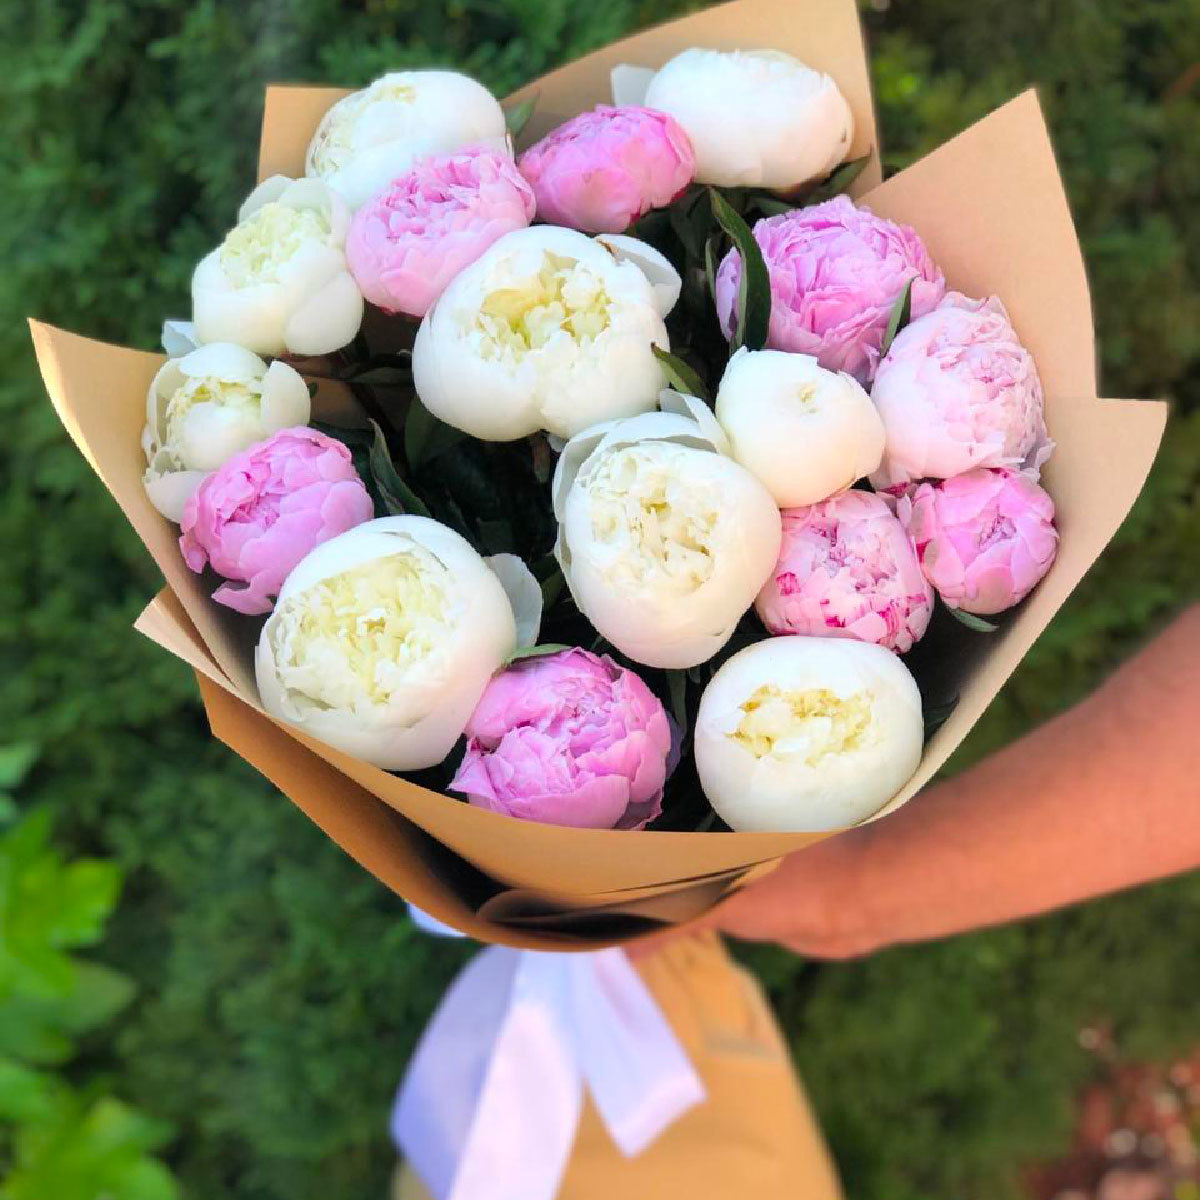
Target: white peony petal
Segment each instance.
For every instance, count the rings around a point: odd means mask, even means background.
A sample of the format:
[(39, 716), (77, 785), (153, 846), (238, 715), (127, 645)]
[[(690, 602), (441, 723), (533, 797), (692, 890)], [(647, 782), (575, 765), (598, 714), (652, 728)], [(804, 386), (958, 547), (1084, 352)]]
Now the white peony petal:
[(211, 343), (202, 346), (178, 360), (178, 369), (186, 376), (197, 378), (209, 377), (232, 383), (246, 383), (259, 381), (267, 369), (266, 364), (258, 355), (239, 345), (228, 343)]
[(651, 284), (659, 314), (664, 318), (671, 312), (678, 300), (682, 289), (682, 280), (675, 268), (661, 252), (639, 239), (620, 234), (601, 233), (594, 238), (614, 255), (618, 262), (629, 262), (640, 270)]
[(291, 353), (302, 356), (314, 356), (329, 353), (346, 345), (354, 339), (361, 324), (364, 307), (363, 297), (351, 275), (343, 270), (289, 317), (284, 332), (285, 344)]
[(179, 358), (196, 349), (199, 343), (196, 337), (194, 324), (188, 320), (168, 319), (163, 322), (161, 341), (163, 349), (170, 358)]
[(278, 201), (294, 182), (287, 176), (277, 174), (267, 178), (257, 185), (240, 207), (237, 216), (238, 224), (244, 221), (267, 203)]
[(614, 106), (644, 106), (648, 88), (656, 73), (654, 69), (621, 63), (613, 67), (610, 73), (611, 92)]
[(282, 429), (307, 425), (311, 417), (311, 399), (306, 381), (294, 368), (278, 359), (268, 367), (263, 380), (262, 391), (261, 414), (264, 431), (272, 433)]
[(543, 594), (537, 579), (523, 561), (516, 555), (505, 553), (483, 559), (499, 580), (510, 602), (516, 623), (517, 639), (517, 649), (536, 645), (539, 635), (543, 606)]
[(179, 524), (187, 501), (200, 485), (206, 476), (206, 471), (185, 470), (156, 475), (147, 474), (143, 482), (147, 495), (156, 509), (174, 523)]
[(185, 467), (204, 472), (216, 470), (231, 457), (262, 439), (263, 431), (257, 410), (206, 402), (194, 405), (181, 418), (174, 448)]

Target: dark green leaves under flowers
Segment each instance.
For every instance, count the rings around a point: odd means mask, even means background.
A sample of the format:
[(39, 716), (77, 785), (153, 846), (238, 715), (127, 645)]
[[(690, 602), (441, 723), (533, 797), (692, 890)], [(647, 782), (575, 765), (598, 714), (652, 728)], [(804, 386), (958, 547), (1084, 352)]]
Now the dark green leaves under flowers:
[(881, 356), (886, 354), (898, 333), (909, 323), (911, 312), (911, 295), (916, 276), (912, 276), (909, 280), (903, 292), (897, 299), (890, 314), (889, 318), (881, 344)]
[(685, 361), (655, 345), (652, 349), (655, 356), (661, 364), (669, 385), (681, 393), (709, 401), (710, 396), (707, 388), (697, 371)]
[(771, 296), (769, 274), (759, 246), (746, 222), (716, 189), (710, 189), (709, 194), (714, 217), (731, 240), (739, 254), (742, 266), (736, 308), (736, 316), (730, 350), (735, 351), (743, 346), (755, 350), (763, 348), (768, 338), (771, 310)]

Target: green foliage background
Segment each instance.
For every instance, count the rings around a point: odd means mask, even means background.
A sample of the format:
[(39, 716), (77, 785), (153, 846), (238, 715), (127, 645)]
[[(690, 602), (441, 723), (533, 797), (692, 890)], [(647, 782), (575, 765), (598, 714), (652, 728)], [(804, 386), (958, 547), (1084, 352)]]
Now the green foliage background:
[[(115, 857), (127, 875), (125, 895), (100, 955), (139, 982), (139, 996), (82, 1063), (117, 1080), (119, 1095), (180, 1131), (168, 1156), (188, 1195), (248, 1200), (324, 1200), (381, 1195), (390, 1158), (383, 1132), (387, 1101), (415, 1037), (465, 950), (412, 935), (397, 900), (351, 863), (249, 769), (209, 740), (190, 675), (128, 628), (158, 584), (154, 568), (57, 424), (37, 380), (22, 319), (30, 314), (107, 339), (152, 347), (163, 315), (183, 315), (190, 267), (227, 225), (252, 177), (263, 83), (283, 79), (359, 83), (400, 64), (455, 63), (502, 92), (558, 62), (688, 6), (675, 0), (451, 0), (438, 6), (421, 0), (43, 0), (0, 7), (0, 75), (6, 136), (0, 141), (0, 430), (0, 715), (7, 740), (34, 739), (43, 751), (26, 793), (56, 809), (59, 834), (74, 851)], [(964, 764), (1078, 698), (1200, 588), (1200, 81), (1200, 7), (1195, 0), (929, 0), (886, 7), (865, 10), (887, 163), (902, 166), (1031, 82), (1040, 83), (1090, 265), (1107, 393), (1172, 396), (1176, 411), (1151, 484), (1120, 536), (1036, 648), (959, 756)], [(1071, 1090), (1089, 1070), (1075, 1033), (1085, 1019), (1110, 1017), (1129, 1052), (1158, 1051), (1196, 1035), (1200, 879), (1192, 877), (1023, 926), (837, 966), (805, 963), (769, 950), (746, 951), (771, 985), (855, 1200), (1010, 1197), (1021, 1161), (1064, 1144)]]

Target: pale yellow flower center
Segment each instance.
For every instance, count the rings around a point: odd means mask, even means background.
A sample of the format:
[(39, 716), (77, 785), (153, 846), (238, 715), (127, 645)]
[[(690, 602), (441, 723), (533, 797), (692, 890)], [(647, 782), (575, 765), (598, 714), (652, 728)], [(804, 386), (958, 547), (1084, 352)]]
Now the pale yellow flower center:
[(681, 596), (693, 592), (709, 579), (714, 569), (714, 548), (720, 517), (721, 497), (713, 486), (687, 470), (689, 457), (707, 452), (666, 442), (649, 442), (608, 452), (585, 482), (594, 541), (612, 551), (613, 571), (632, 590), (652, 580), (660, 592), (665, 586)]
[(184, 424), (189, 413), (200, 404), (214, 404), (257, 421), (260, 413), (262, 396), (262, 380), (233, 382), (210, 376), (200, 377), (188, 376), (166, 402), (160, 427), (164, 442), (168, 447), (179, 445), (182, 440)]
[(356, 125), (366, 112), (380, 102), (410, 104), (416, 97), (416, 89), (409, 83), (385, 79), (376, 82), (366, 89), (346, 98), (333, 108), (318, 130), (316, 141), (310, 153), (311, 168), (320, 176), (326, 178), (340, 169), (354, 150)]
[(409, 673), (446, 643), (453, 622), (448, 612), (448, 571), (434, 556), (416, 547), (374, 560), (325, 579), (277, 605), (271, 637), (277, 671), (285, 688), (322, 707), (387, 706), (408, 681)]
[(572, 259), (545, 251), (541, 268), (537, 273), (490, 292), (480, 308), (476, 322), (484, 356), (492, 358), (519, 358), (542, 347), (556, 335), (563, 333), (580, 345), (592, 344), (609, 326), (612, 301), (600, 276)]
[(327, 213), (314, 208), (295, 208), (273, 200), (265, 204), (227, 234), (220, 251), (221, 267), (229, 281), (238, 288), (276, 282), (283, 267), (305, 246), (314, 242), (328, 244), (332, 228)]
[(800, 759), (813, 766), (824, 757), (856, 750), (861, 746), (872, 721), (872, 698), (869, 692), (859, 692), (843, 698), (824, 688), (788, 690), (769, 683), (756, 689), (740, 707), (742, 718), (734, 731), (727, 735), (757, 758), (776, 755)]

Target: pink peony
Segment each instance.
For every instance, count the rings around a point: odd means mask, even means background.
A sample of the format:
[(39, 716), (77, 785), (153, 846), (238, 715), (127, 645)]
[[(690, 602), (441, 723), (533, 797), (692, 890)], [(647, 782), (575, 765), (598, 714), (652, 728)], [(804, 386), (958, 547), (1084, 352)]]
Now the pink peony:
[(757, 611), (771, 633), (854, 638), (903, 653), (924, 635), (933, 612), (933, 591), (922, 573), (915, 551), (899, 521), (881, 496), (853, 489), (816, 504), (783, 511), (783, 539), (778, 565), (756, 600)]
[(536, 204), (530, 187), (507, 154), (482, 148), (423, 158), (355, 212), (345, 243), (348, 266), (366, 299), (386, 311), (421, 318), (453, 278), (506, 233), (528, 226), (533, 218)]
[(543, 221), (591, 233), (620, 233), (648, 210), (667, 205), (683, 191), (691, 181), (696, 163), (689, 138), (675, 119), (662, 111), (631, 106), (617, 108), (601, 105), (566, 122), (522, 154), (518, 165), (536, 194), (538, 215)]
[[(772, 302), (768, 347), (816, 356), (823, 368), (846, 371), (865, 385), (873, 378), (890, 314), (912, 278), (911, 313), (915, 318), (935, 308), (945, 291), (943, 272), (931, 260), (920, 238), (911, 228), (880, 218), (841, 195), (821, 204), (758, 220), (753, 229), (770, 274)], [(732, 249), (721, 262), (715, 283), (717, 312), (726, 338), (732, 338), (741, 272), (740, 255)]]
[(1025, 597), (1048, 571), (1056, 556), (1058, 536), (1054, 523), (1055, 506), (1049, 495), (1027, 475), (1008, 469), (980, 469), (934, 484), (924, 483), (898, 499), (898, 515), (914, 542), (926, 577), (948, 605), (976, 614), (993, 614), (1007, 609)]
[(979, 467), (1009, 467), (1029, 469), (1034, 475), (1053, 450), (1045, 425), (1042, 387), (1032, 356), (1020, 343), (1002, 303), (994, 297), (978, 301), (950, 292), (935, 310), (902, 329), (878, 368), (872, 395), (886, 428), (886, 447), (879, 472), (871, 477), (877, 486), (889, 488), (925, 478), (948, 478)]
[(202, 572), (207, 564), (227, 580), (248, 584), (244, 589), (224, 585), (215, 592), (213, 599), (247, 615), (267, 613), (291, 569), (317, 545), (374, 517), (372, 501), (352, 464), (350, 452), (343, 444), (307, 427), (297, 427), (281, 431), (231, 458), (204, 479), (187, 502), (182, 515), (180, 544), (184, 559), (193, 571)]
[(662, 704), (635, 673), (580, 648), (516, 662), (491, 680), (465, 729), (469, 746), (450, 787), (467, 795), (473, 804), (514, 817), (570, 827), (638, 829), (659, 815), (672, 745), (671, 728)]

